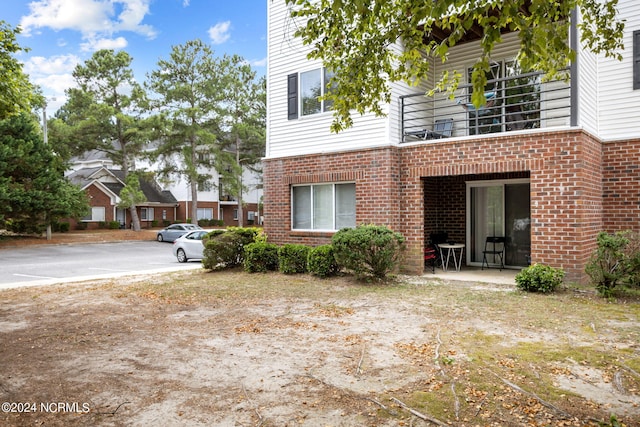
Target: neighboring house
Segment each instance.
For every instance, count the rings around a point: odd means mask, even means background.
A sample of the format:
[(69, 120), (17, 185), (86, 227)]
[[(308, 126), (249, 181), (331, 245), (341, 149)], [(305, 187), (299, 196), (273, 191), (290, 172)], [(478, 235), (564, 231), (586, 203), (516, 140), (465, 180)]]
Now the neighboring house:
[[(87, 190), (91, 198), (92, 215), (82, 220), (96, 228), (99, 222), (115, 220), (130, 226), (129, 211), (116, 208), (119, 198), (119, 192), (124, 184), (124, 174), (103, 152), (92, 151), (79, 158), (72, 159), (72, 167), (67, 176), (75, 183)], [(168, 183), (165, 188), (160, 188), (157, 182), (145, 182), (141, 181), (141, 188), (149, 202), (137, 208), (142, 227), (150, 227), (154, 222), (161, 226), (164, 222), (184, 222), (188, 220), (191, 212), (191, 194), (187, 183), (179, 180)], [(198, 183), (198, 220), (209, 219), (222, 219), (226, 226), (238, 225), (238, 204), (236, 200), (225, 194), (220, 195), (218, 190), (219, 178), (214, 171), (212, 180)], [(262, 187), (259, 175), (246, 170), (242, 178), (249, 190), (244, 196), (244, 224), (261, 224), (262, 213), (259, 207), (262, 196)], [(153, 170), (153, 164), (136, 164), (138, 170)]]
[[(424, 96), (427, 86), (418, 89), (394, 83), (391, 104), (385, 106), (387, 117), (355, 114), (353, 127), (335, 135), (328, 130), (333, 117), (329, 106), (316, 101), (314, 87), (322, 87), (325, 80), (322, 63), (307, 60), (308, 48), (292, 35), (295, 27), (285, 1), (268, 2), (267, 143), (264, 170), (265, 232), (274, 243), (294, 242), (315, 245), (327, 243), (338, 228), (365, 223), (385, 224), (406, 236), (405, 272), (423, 273), (423, 254), (432, 233), (447, 232), (448, 240), (465, 244), (464, 264), (481, 267), (486, 236), (507, 236), (505, 265), (519, 269), (531, 262), (565, 268), (568, 281), (585, 281), (584, 267), (596, 247), (597, 232), (640, 228), (640, 77), (640, 61), (634, 52), (640, 52), (640, 1), (619, 0), (619, 17), (626, 20), (623, 61), (608, 59), (580, 49), (568, 82), (542, 82), (537, 74), (521, 74), (514, 63), (518, 40), (515, 34), (505, 34), (502, 43), (494, 48), (492, 74), (486, 87), (487, 107), (478, 111), (469, 106), (470, 87), (462, 84), (454, 101), (444, 95)], [(444, 68), (468, 69), (477, 56), (478, 41), (471, 39), (450, 49), (446, 65), (433, 60), (433, 82)]]
[[(90, 168), (85, 168), (77, 170), (68, 175), (69, 180), (86, 191), (90, 199), (91, 213), (79, 221), (87, 224), (87, 228), (98, 228), (101, 223), (118, 222), (121, 228), (130, 227), (131, 222), (129, 209), (117, 207), (120, 202), (120, 192), (124, 188), (125, 176), (122, 170), (109, 169), (102, 166)], [(141, 190), (148, 201), (137, 207), (138, 214), (142, 228), (148, 228), (155, 225), (162, 225), (164, 221), (172, 222), (176, 221), (179, 203), (170, 191), (161, 190), (156, 183), (141, 177), (139, 181)]]

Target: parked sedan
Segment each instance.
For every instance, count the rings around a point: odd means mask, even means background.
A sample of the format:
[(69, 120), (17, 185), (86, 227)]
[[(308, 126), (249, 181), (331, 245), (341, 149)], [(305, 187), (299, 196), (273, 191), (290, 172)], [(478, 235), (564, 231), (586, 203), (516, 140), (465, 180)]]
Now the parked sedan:
[(172, 242), (191, 231), (197, 230), (201, 230), (202, 228), (196, 225), (187, 223), (182, 223), (178, 224), (173, 224), (159, 231), (156, 238), (158, 242)]
[(209, 230), (204, 230), (200, 229), (200, 230), (191, 231), (175, 240), (173, 246), (173, 252), (179, 262), (183, 263), (189, 260), (196, 259), (200, 260), (204, 257), (203, 252), (204, 250), (203, 239), (209, 232)]

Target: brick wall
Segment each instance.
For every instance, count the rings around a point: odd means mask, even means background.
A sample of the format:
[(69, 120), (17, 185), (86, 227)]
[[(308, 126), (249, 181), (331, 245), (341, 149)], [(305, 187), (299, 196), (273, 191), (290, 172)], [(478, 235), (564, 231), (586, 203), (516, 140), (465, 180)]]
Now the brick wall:
[(429, 218), (436, 187), (444, 189), (435, 203), (447, 206), (448, 217), (440, 218), (453, 240), (464, 241), (465, 207), (465, 180), (471, 176), (484, 177), (530, 177), (531, 195), (531, 249), (532, 261), (565, 268), (568, 280), (584, 281), (584, 264), (595, 248), (595, 237), (603, 226), (601, 143), (579, 129), (557, 132), (543, 132), (525, 135), (509, 134), (459, 141), (448, 141), (348, 152), (273, 159), (266, 160), (264, 173), (265, 229), (270, 240), (276, 243), (294, 242), (315, 245), (328, 242), (332, 234), (291, 231), (290, 188), (291, 184), (352, 181), (356, 183), (357, 223), (373, 223), (387, 225), (403, 234), (407, 240), (407, 251), (404, 258), (404, 270), (415, 274), (423, 271), (422, 253), (429, 227), (437, 225)]
[(640, 139), (620, 142), (603, 144), (603, 177), (604, 229), (610, 232), (629, 230), (640, 231)]
[(266, 160), (264, 166), (264, 205), (265, 229), (270, 241), (280, 244), (287, 243), (300, 243), (314, 245), (329, 243), (333, 233), (291, 231), (291, 186), (295, 184), (312, 184), (330, 182), (356, 182), (356, 223), (373, 223), (399, 229), (400, 219), (399, 215), (400, 195), (399, 185), (400, 175), (399, 170), (400, 166), (398, 148), (389, 148), (340, 153), (311, 155), (298, 158), (293, 157)]

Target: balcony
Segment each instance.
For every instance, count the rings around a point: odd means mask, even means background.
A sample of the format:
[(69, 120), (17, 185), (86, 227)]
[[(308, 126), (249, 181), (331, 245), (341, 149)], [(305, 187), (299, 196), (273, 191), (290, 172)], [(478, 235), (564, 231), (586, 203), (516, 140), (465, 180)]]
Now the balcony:
[(423, 140), (434, 141), (445, 138), (493, 134), (531, 129), (537, 129), (567, 126), (571, 125), (572, 106), (570, 81), (558, 80), (543, 81), (540, 73), (528, 73), (488, 80), (485, 89), (486, 105), (477, 109), (471, 103), (472, 88), (470, 84), (459, 86), (453, 98), (442, 92), (430, 96), (420, 93), (401, 96), (401, 125), (402, 142), (413, 142)]

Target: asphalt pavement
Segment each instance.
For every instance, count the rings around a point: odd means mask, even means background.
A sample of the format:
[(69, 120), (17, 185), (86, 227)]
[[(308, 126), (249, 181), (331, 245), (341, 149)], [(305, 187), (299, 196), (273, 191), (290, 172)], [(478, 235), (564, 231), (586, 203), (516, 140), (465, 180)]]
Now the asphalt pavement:
[(141, 274), (154, 274), (203, 267), (199, 261), (179, 263), (173, 255), (171, 243), (151, 241), (128, 241), (120, 242), (62, 245), (49, 245), (18, 247), (7, 247), (0, 249), (0, 289), (77, 282), (98, 279), (104, 279)]

